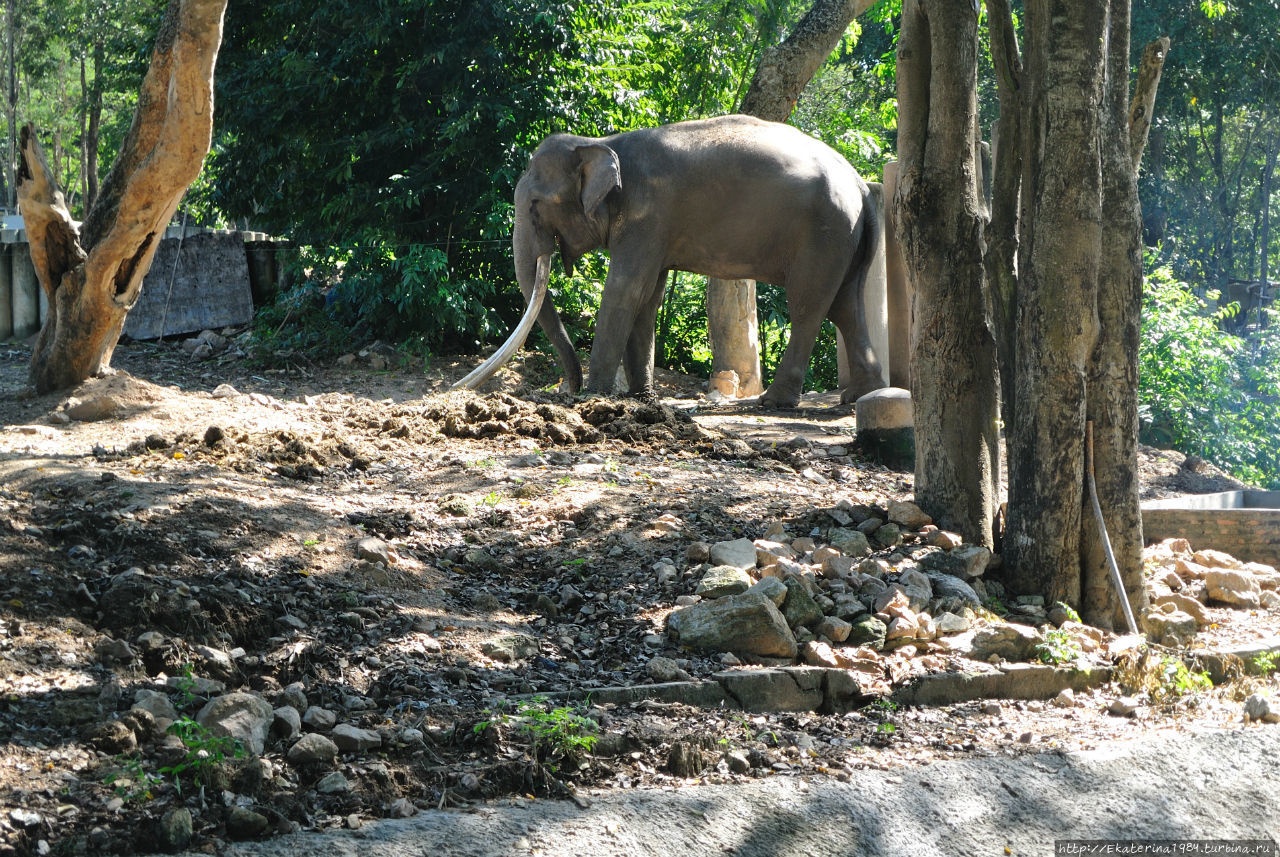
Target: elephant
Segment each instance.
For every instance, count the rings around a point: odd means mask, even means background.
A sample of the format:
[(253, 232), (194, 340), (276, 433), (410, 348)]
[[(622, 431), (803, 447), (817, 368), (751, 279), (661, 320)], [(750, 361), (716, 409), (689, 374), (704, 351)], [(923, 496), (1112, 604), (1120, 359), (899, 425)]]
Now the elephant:
[(670, 269), (728, 279), (755, 279), (784, 287), (791, 319), (791, 335), (772, 382), (758, 400), (764, 407), (791, 408), (798, 403), (809, 359), (823, 320), (830, 317), (843, 336), (851, 377), (841, 396), (844, 403), (884, 384), (862, 310), (862, 291), (881, 233), (878, 212), (866, 184), (841, 154), (793, 127), (739, 114), (633, 130), (598, 139), (557, 132), (539, 144), (516, 188), (513, 248), (516, 276), (528, 306), (517, 329), (496, 354), (455, 386), (473, 389), (489, 377), (520, 348), (536, 317), (552, 344), (564, 372), (564, 386), (574, 394), (582, 388), (581, 366), (553, 302), (545, 299), (551, 254), (558, 244), (566, 272), (589, 250), (606, 247), (610, 256), (590, 357), (586, 393), (610, 392), (620, 361), (625, 367), (630, 396), (652, 399), (655, 323)]

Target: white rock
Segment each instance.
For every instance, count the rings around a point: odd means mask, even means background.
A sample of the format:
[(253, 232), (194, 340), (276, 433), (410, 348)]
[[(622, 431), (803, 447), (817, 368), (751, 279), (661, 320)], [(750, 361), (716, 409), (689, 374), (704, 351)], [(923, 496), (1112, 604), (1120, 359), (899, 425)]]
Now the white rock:
[(735, 540), (716, 543), (711, 546), (710, 553), (710, 562), (714, 565), (729, 565), (744, 569), (753, 569), (756, 565), (756, 546), (750, 539), (742, 538)]
[(1220, 568), (1211, 568), (1205, 576), (1205, 581), (1209, 598), (1238, 608), (1255, 609), (1259, 607), (1261, 590), (1257, 582), (1246, 572)]

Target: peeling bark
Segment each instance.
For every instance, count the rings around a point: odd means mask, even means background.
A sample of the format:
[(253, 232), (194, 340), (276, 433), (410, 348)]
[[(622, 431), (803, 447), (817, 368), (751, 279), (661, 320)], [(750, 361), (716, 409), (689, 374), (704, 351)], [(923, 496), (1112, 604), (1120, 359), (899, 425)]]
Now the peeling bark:
[(149, 69), (142, 85), (133, 120), (118, 157), (78, 235), (32, 126), (23, 128), (18, 192), (40, 284), (48, 298), (49, 313), (39, 335), (30, 366), (30, 383), (41, 392), (73, 386), (91, 375), (106, 372), (126, 315), (137, 299), (159, 239), (190, 183), (197, 177), (211, 141), (213, 104), (213, 72), (220, 43), (226, 0), (171, 0), (158, 33)]
[(992, 547), (998, 475), (996, 349), (988, 315), (981, 237), (985, 219), (973, 135), (976, 117), (977, 7), (945, 0), (905, 0), (898, 49), (899, 125), (899, 169), (894, 210), (913, 293), (911, 348), (912, 388), (916, 450), (915, 501), (945, 529), (958, 531), (968, 541)]
[[(1147, 141), (1152, 121), (1154, 105), (1164, 63), (1170, 48), (1170, 39), (1166, 36), (1155, 39), (1145, 46), (1140, 64), (1136, 86), (1128, 111), (1129, 126), (1128, 130), (1130, 159), (1134, 172), (1138, 170)], [(1124, 3), (1124, 11), (1128, 12), (1128, 5)], [(1127, 36), (1124, 41), (1128, 44)]]

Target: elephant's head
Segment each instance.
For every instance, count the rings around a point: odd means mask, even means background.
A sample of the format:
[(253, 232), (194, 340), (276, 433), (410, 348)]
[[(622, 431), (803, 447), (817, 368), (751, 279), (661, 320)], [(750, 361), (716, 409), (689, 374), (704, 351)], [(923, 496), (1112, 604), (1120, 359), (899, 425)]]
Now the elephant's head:
[(559, 245), (564, 266), (569, 273), (583, 253), (607, 243), (610, 222), (609, 195), (621, 187), (620, 163), (614, 150), (600, 141), (560, 134), (546, 138), (536, 151), (516, 188), (513, 251), (517, 279), (528, 306), (516, 330), (494, 355), (454, 387), (474, 388), (492, 376), (522, 345), (536, 318), (555, 348), (566, 377), (566, 385), (575, 392), (582, 387), (581, 366), (557, 312), (551, 304), (544, 305), (551, 252)]

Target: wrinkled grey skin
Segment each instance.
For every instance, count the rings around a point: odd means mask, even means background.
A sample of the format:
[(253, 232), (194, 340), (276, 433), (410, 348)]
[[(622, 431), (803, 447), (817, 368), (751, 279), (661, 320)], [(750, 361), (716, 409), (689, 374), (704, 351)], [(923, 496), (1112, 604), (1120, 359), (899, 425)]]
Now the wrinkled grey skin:
[[(881, 385), (881, 370), (872, 350), (861, 308), (864, 282), (881, 229), (865, 183), (842, 156), (794, 128), (745, 116), (728, 116), (632, 131), (598, 139), (556, 133), (540, 144), (515, 192), (514, 254), (518, 281), (527, 301), (534, 290), (536, 260), (559, 245), (566, 271), (591, 248), (606, 247), (611, 255), (590, 358), (587, 391), (608, 392), (622, 360), (632, 396), (652, 397), (655, 324), (669, 270), (675, 269), (727, 279), (748, 278), (780, 285), (786, 289), (792, 331), (772, 384), (760, 398), (766, 406), (791, 407), (797, 404), (811, 352), (824, 317), (831, 319), (843, 335), (852, 374), (841, 400), (848, 402)], [(569, 390), (578, 391), (582, 383), (581, 368), (557, 312), (548, 299), (537, 317), (557, 352)]]

